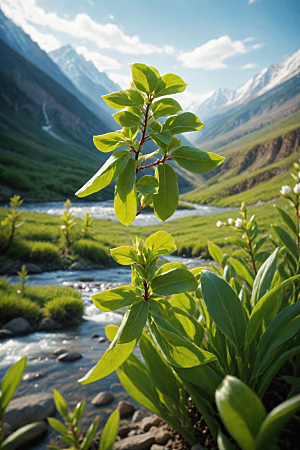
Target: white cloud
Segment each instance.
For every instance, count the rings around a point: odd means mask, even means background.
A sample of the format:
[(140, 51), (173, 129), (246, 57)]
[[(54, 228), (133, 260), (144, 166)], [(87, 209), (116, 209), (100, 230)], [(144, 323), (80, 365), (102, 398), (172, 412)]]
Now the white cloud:
[(240, 40), (232, 41), (229, 36), (225, 35), (217, 39), (213, 39), (189, 52), (181, 53), (178, 57), (178, 59), (181, 63), (183, 67), (192, 68), (202, 68), (208, 70), (213, 70), (222, 69), (228, 67), (225, 61), (231, 57), (244, 54), (254, 48), (254, 46), (248, 47), (245, 43), (249, 42), (253, 38), (248, 38), (242, 41)]
[(109, 17), (110, 20), (114, 20), (114, 16), (111, 14)]
[[(183, 108), (184, 109), (194, 112), (192, 105), (195, 104), (198, 106), (213, 95), (215, 91), (211, 90), (205, 93), (201, 94), (197, 94), (197, 93), (187, 90), (180, 94), (180, 98), (179, 102)], [(190, 107), (191, 105), (191, 108), (187, 108)]]
[(141, 42), (139, 36), (135, 35), (131, 36), (126, 35), (116, 24), (108, 23), (102, 24), (93, 20), (90, 16), (85, 13), (77, 14), (73, 20), (60, 17), (55, 13), (48, 13), (42, 8), (36, 5), (36, 0), (0, 0), (1, 8), (6, 16), (22, 27), (32, 24), (49, 27), (54, 31), (60, 32), (64, 32), (76, 38), (89, 40), (95, 44), (101, 49), (113, 49), (125, 54), (146, 54), (163, 53), (163, 49), (154, 45)]
[(248, 2), (249, 4), (253, 4), (255, 2), (259, 0), (249, 0)]
[(175, 50), (173, 46), (169, 45), (165, 45), (164, 48), (164, 52), (169, 55), (173, 55), (175, 52)]
[(247, 63), (249, 64), (246, 64), (240, 67), (240, 69), (245, 70), (251, 69), (256, 67), (256, 64), (252, 63)]
[(86, 47), (82, 46), (80, 46), (76, 48), (77, 53), (83, 55), (86, 60), (88, 61), (92, 61), (96, 68), (101, 72), (108, 70), (117, 70), (121, 68), (121, 66), (119, 62), (115, 59), (99, 54), (101, 53), (89, 51)]
[(128, 76), (117, 73), (110, 73), (109, 76), (115, 83), (120, 85), (122, 89), (127, 89), (130, 87), (131, 77), (132, 76)]
[(45, 51), (48, 52), (55, 50), (61, 47), (61, 44), (59, 40), (54, 36), (50, 34), (46, 34), (39, 32), (34, 26), (27, 24), (29, 23), (24, 23), (24, 27), (22, 27), (25, 33), (29, 35), (34, 42), (38, 43), (39, 47)]

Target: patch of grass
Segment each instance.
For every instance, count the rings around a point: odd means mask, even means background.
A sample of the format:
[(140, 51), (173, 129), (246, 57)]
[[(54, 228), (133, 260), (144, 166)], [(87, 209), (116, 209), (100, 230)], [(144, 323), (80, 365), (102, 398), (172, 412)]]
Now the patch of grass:
[(81, 300), (81, 296), (80, 293), (71, 287), (59, 286), (26, 286), (26, 297), (33, 301), (37, 304), (42, 307), (49, 302), (57, 298), (65, 297), (72, 298), (79, 300)]
[(35, 325), (42, 317), (43, 315), (39, 305), (38, 305), (27, 298), (22, 298), (19, 294), (12, 292), (0, 290), (0, 321), (2, 326), (11, 320), (18, 317), (22, 317), (27, 320), (31, 325)]
[(49, 317), (63, 325), (75, 323), (82, 318), (84, 311), (84, 306), (82, 300), (72, 297), (60, 297), (50, 301), (45, 305), (44, 310), (45, 316)]
[(27, 241), (30, 248), (30, 254), (29, 258), (31, 262), (48, 266), (55, 265), (59, 263), (61, 257), (59, 247), (52, 243), (48, 242), (44, 242), (36, 241), (38, 242)]
[(110, 260), (112, 261), (108, 248), (94, 241), (85, 239), (82, 239), (74, 242), (71, 248), (72, 254), (76, 255), (85, 260), (91, 261), (97, 264), (103, 265), (108, 264)]

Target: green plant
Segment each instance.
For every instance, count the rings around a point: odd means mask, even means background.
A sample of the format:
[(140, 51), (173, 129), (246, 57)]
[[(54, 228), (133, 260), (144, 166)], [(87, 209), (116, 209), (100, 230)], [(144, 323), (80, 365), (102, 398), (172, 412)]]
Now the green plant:
[(75, 227), (75, 222), (73, 216), (73, 210), (70, 210), (71, 204), (70, 200), (68, 198), (64, 204), (65, 208), (62, 216), (60, 216), (62, 223), (61, 228), (65, 242), (65, 246), (67, 251), (68, 251), (74, 240), (74, 239), (71, 234), (71, 230)]
[(25, 284), (28, 279), (29, 279), (28, 272), (26, 269), (25, 265), (22, 265), (21, 269), (18, 273), (19, 278), (20, 276), (21, 282), (21, 287), (20, 292), (22, 297), (26, 296), (25, 295)]
[[(137, 63), (131, 65), (132, 77), (131, 88), (103, 96), (106, 103), (111, 107), (120, 111), (113, 115), (118, 125), (123, 126), (122, 130), (94, 137), (94, 144), (100, 151), (105, 153), (114, 151), (125, 146), (127, 150), (116, 151), (90, 180), (75, 194), (80, 198), (102, 190), (117, 178), (114, 205), (116, 216), (121, 223), (127, 226), (131, 224), (136, 216), (148, 205), (153, 203), (154, 211), (156, 215), (160, 220), (164, 221), (173, 215), (177, 207), (179, 198), (177, 176), (170, 162), (174, 162), (184, 169), (193, 173), (202, 174), (212, 170), (224, 161), (223, 157), (188, 146), (181, 146), (181, 140), (173, 136), (184, 133), (200, 130), (204, 125), (197, 116), (189, 112), (183, 112), (179, 103), (172, 98), (160, 98), (182, 92), (186, 89), (186, 84), (179, 76), (172, 74), (161, 75), (154, 67)], [(142, 153), (145, 143), (152, 140), (158, 149), (148, 155)], [(136, 176), (140, 172), (151, 167), (155, 168), (155, 176), (145, 175), (137, 181)]]
[(11, 208), (5, 219), (1, 221), (1, 225), (4, 226), (9, 225), (10, 228), (8, 240), (6, 244), (5, 249), (7, 252), (10, 248), (15, 234), (16, 229), (20, 227), (23, 223), (24, 222), (20, 222), (21, 213), (18, 209), (22, 204), (23, 202), (18, 195), (14, 195), (10, 200), (10, 204), (9, 202)]
[(60, 258), (60, 254), (58, 246), (50, 242), (39, 242), (41, 241), (34, 242), (28, 241), (30, 248), (30, 254), (29, 259), (33, 262), (42, 264), (47, 265), (55, 264), (59, 263)]
[(21, 317), (25, 318), (31, 325), (35, 325), (42, 317), (42, 313), (39, 306), (33, 301), (27, 298), (23, 298), (15, 292), (10, 292), (10, 290), (5, 291), (1, 290), (0, 293), (0, 323), (3, 325), (12, 320), (16, 318)]
[[(71, 445), (71, 449), (76, 450), (88, 450), (90, 447), (97, 431), (99, 422), (99, 418), (97, 416), (85, 433), (82, 432), (82, 428), (80, 422), (84, 412), (85, 404), (84, 400), (77, 404), (73, 412), (70, 412), (66, 401), (58, 391), (54, 391), (54, 399), (57, 410), (63, 418), (65, 423), (62, 422), (54, 418), (48, 418), (49, 425), (60, 434), (60, 439), (66, 444)], [(111, 450), (116, 439), (119, 427), (119, 422), (120, 418), (119, 411), (115, 410), (110, 416), (102, 432), (99, 450)], [(48, 445), (49, 450), (59, 450), (59, 447)]]
[(1, 278), (0, 279), (0, 290), (2, 290), (6, 291), (8, 288), (9, 284), (11, 280), (11, 279), (6, 276), (5, 276)]
[(72, 253), (75, 255), (98, 264), (103, 264), (108, 265), (111, 259), (107, 248), (97, 242), (91, 240), (85, 239), (81, 239), (73, 243), (72, 248)]
[(54, 299), (45, 304), (44, 309), (45, 316), (49, 317), (54, 320), (55, 320), (63, 325), (68, 325), (74, 323), (82, 318), (84, 311), (84, 306), (81, 298), (67, 297), (62, 296)]
[(83, 232), (82, 238), (85, 239), (86, 239), (88, 233), (92, 230), (93, 226), (93, 219), (91, 215), (86, 211), (82, 219), (83, 223), (82, 234)]
[(8, 370), (4, 376), (1, 382), (0, 389), (0, 450), (8, 450), (13, 442), (24, 434), (37, 426), (41, 422), (36, 422), (22, 427), (11, 433), (8, 437), (4, 438), (3, 421), (3, 417), (4, 413), (13, 397), (18, 387), (25, 369), (26, 365), (26, 357), (23, 357)]

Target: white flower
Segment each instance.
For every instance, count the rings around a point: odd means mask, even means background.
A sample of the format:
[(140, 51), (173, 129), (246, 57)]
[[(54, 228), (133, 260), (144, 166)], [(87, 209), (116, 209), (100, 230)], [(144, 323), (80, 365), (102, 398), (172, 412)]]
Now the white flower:
[(228, 224), (230, 225), (234, 225), (235, 222), (234, 219), (230, 218), (228, 220)]
[(296, 195), (299, 195), (300, 193), (300, 183), (297, 183), (294, 188), (293, 190)]
[(219, 228), (223, 226), (223, 222), (222, 221), (218, 221), (216, 224), (217, 227)]
[(237, 220), (236, 218), (235, 225), (238, 229), (239, 228), (243, 226), (243, 220), (239, 218)]
[(291, 191), (291, 188), (288, 186), (282, 186), (281, 191), (280, 189), (280, 193), (284, 196), (289, 195)]
[(298, 173), (298, 177), (300, 180), (300, 170)]

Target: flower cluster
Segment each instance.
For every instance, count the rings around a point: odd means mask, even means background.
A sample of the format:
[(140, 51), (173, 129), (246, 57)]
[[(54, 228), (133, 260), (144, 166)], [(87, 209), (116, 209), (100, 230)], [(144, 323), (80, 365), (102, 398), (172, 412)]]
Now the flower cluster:
[[(296, 185), (294, 186), (293, 191), (297, 198), (300, 194), (300, 171), (298, 171), (297, 175), (291, 173), (292, 178), (296, 181)], [(294, 202), (290, 195), (292, 191), (291, 187), (287, 185), (285, 185), (281, 187), (280, 193), (283, 197), (288, 198)], [(294, 167), (298, 170), (300, 167), (299, 163), (294, 163)], [(300, 158), (299, 161), (300, 163)]]
[(237, 228), (242, 228), (244, 224), (244, 221), (240, 218), (235, 219), (231, 218), (230, 217), (227, 221), (227, 224), (226, 222), (218, 221), (216, 224), (217, 227), (220, 228), (223, 226), (229, 226)]

